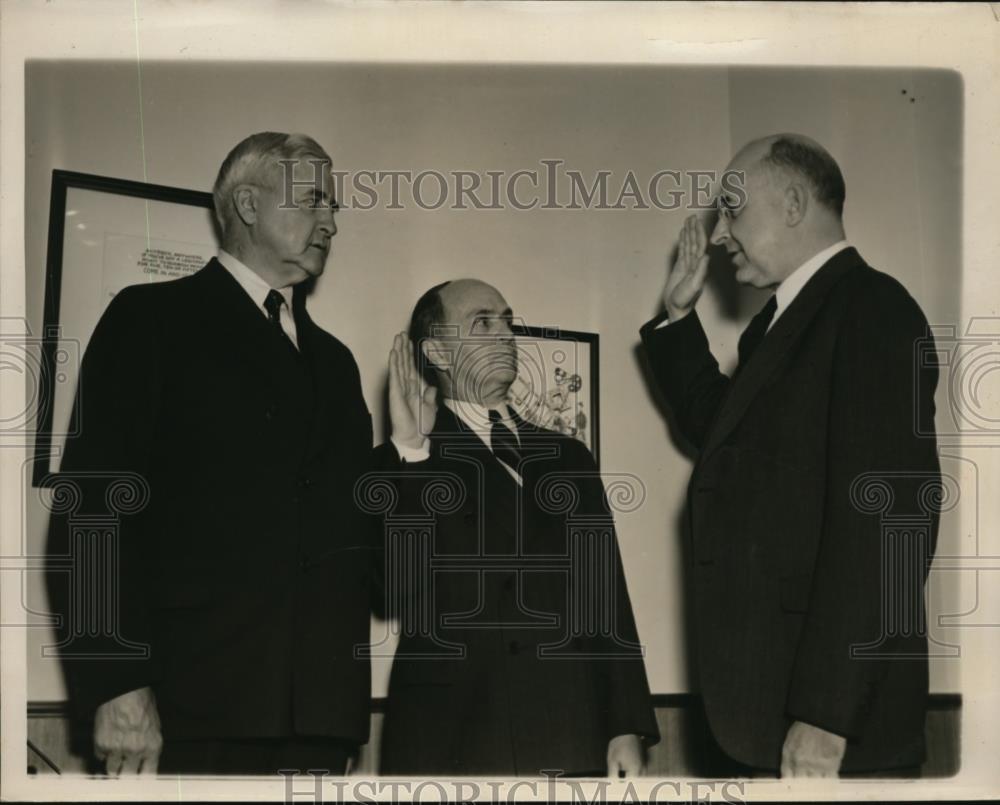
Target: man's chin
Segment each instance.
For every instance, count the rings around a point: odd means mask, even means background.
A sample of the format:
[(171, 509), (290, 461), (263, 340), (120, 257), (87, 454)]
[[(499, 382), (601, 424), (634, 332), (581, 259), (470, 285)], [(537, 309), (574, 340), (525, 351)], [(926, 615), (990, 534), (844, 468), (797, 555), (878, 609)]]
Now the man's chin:
[(510, 370), (505, 369), (496, 372), (492, 378), (505, 397), (509, 394), (510, 388), (517, 378), (517, 373), (516, 369)]
[(748, 285), (759, 288), (766, 287), (766, 283), (765, 279), (757, 267), (750, 263), (744, 262), (737, 270), (734, 275), (737, 282), (742, 285)]
[(490, 385), (501, 388), (505, 391), (513, 384), (517, 377), (517, 371), (509, 369), (506, 366), (501, 368), (494, 368), (490, 373), (489, 377)]
[(315, 279), (321, 276), (325, 270), (325, 259), (324, 262), (317, 264), (311, 264), (301, 265), (300, 267), (303, 273), (302, 281), (309, 279)]
[(307, 272), (310, 276), (316, 277), (320, 276), (324, 273), (328, 258), (325, 254), (322, 258), (314, 262), (311, 262), (305, 267)]
[(306, 251), (299, 256), (298, 266), (310, 276), (320, 276), (324, 271), (329, 255), (329, 250), (324, 250), (314, 247), (309, 247)]

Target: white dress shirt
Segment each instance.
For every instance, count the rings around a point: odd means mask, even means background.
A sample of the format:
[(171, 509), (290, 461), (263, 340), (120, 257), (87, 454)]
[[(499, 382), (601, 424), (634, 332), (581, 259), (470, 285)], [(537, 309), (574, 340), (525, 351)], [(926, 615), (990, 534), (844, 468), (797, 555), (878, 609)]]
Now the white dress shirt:
[[(268, 314), (264, 302), (268, 294), (273, 288), (255, 272), (225, 250), (220, 249), (217, 258), (259, 308), (266, 318)], [(279, 322), (294, 346), (298, 349), (297, 331), (291, 307), (293, 295), (293, 288), (289, 286), (284, 288), (274, 289), (280, 293), (285, 302), (279, 310)]]
[[(520, 445), (520, 438), (516, 423), (512, 418), (509, 407), (504, 403), (490, 408), (467, 401), (461, 401), (445, 398), (443, 402), (469, 430), (476, 434), (486, 447), (492, 452), (491, 435), (493, 425), (489, 418), (489, 412), (494, 409), (500, 414), (501, 420), (513, 433)], [(402, 459), (409, 463), (415, 463), (428, 459), (430, 454), (430, 441), (425, 437), (423, 445), (419, 448), (409, 448), (398, 443), (393, 438), (392, 441)], [(518, 484), (522, 485), (522, 478), (516, 471), (500, 459), (501, 464)]]
[(768, 331), (816, 272), (834, 256), (851, 245), (846, 240), (841, 240), (820, 251), (794, 271), (779, 285), (775, 292), (776, 304), (776, 310), (769, 326)]

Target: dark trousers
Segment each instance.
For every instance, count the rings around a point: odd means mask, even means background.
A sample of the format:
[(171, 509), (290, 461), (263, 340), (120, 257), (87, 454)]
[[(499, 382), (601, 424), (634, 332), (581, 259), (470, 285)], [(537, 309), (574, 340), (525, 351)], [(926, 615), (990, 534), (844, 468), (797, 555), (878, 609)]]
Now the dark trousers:
[(356, 746), (334, 738), (316, 737), (294, 737), (286, 738), (165, 740), (157, 772), (162, 775), (276, 775), (282, 769), (304, 774), (309, 770), (325, 770), (335, 777), (345, 775), (348, 759), (356, 752)]

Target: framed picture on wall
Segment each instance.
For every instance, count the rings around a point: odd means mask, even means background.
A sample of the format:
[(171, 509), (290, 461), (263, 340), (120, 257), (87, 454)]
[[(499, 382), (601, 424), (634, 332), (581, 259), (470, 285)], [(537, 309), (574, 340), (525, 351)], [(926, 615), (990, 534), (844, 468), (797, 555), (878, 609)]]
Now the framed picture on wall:
[(527, 421), (567, 435), (580, 441), (589, 448), (599, 466), (599, 334), (548, 327), (518, 326), (515, 331), (518, 348), (518, 377), (511, 386), (510, 403), (517, 413)]
[(218, 250), (210, 193), (54, 169), (52, 176), (44, 305), (44, 325), (40, 343), (33, 481), (37, 487), (57, 471), (71, 420), (81, 359), (100, 316), (116, 293), (126, 286), (169, 280), (197, 272)]

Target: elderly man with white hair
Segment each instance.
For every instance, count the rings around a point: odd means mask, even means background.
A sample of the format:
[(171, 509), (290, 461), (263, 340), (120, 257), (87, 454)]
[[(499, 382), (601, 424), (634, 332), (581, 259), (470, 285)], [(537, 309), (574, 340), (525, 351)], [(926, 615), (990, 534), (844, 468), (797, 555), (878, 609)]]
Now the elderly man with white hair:
[[(113, 299), (92, 336), (82, 366), (74, 437), (68, 440), (62, 470), (79, 481), (85, 505), (103, 502), (109, 478), (141, 476), (149, 486), (149, 503), (140, 514), (123, 517), (119, 528), (117, 588), (69, 590), (53, 577), (50, 595), (65, 624), (80, 622), (86, 602), (117, 595), (120, 633), (74, 636), (74, 651), (63, 659), (70, 695), (78, 716), (94, 719), (94, 752), (111, 773), (275, 774), (280, 768), (345, 770), (350, 755), (369, 735), (370, 663), (355, 657), (354, 646), (368, 641), (371, 579), (378, 535), (353, 504), (352, 487), (371, 459), (372, 429), (355, 360), (347, 347), (314, 323), (305, 309), (305, 286), (323, 273), (336, 227), (330, 156), (307, 135), (263, 132), (239, 142), (222, 164), (213, 190), (222, 249), (203, 269), (183, 279), (126, 288)], [(59, 554), (68, 529), (54, 519), (50, 550)], [(122, 643), (149, 647), (145, 657), (123, 656)]]

